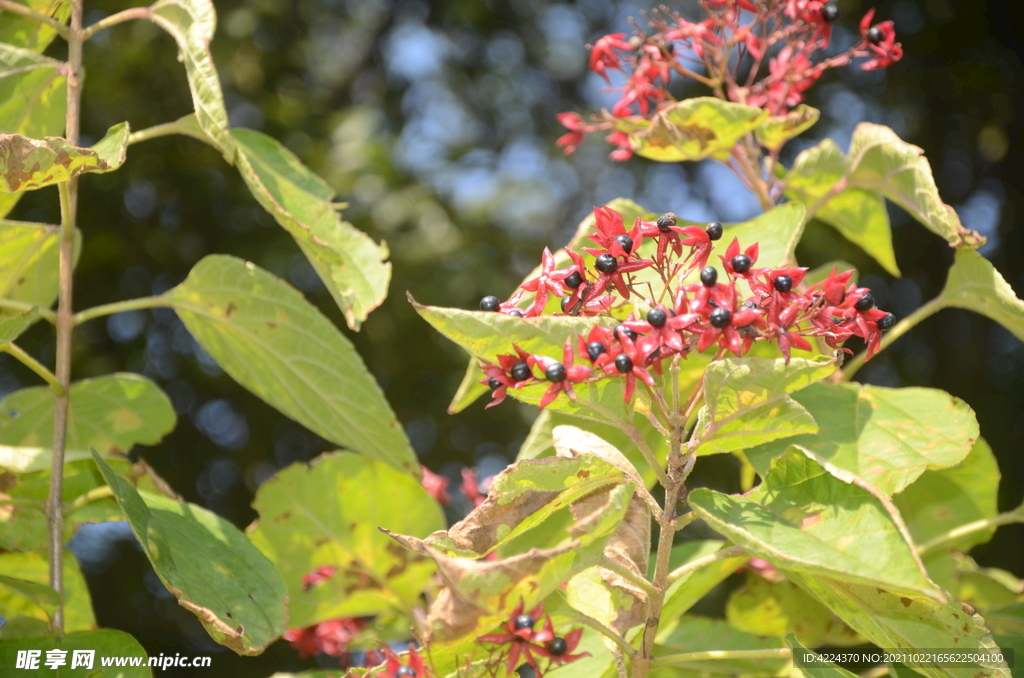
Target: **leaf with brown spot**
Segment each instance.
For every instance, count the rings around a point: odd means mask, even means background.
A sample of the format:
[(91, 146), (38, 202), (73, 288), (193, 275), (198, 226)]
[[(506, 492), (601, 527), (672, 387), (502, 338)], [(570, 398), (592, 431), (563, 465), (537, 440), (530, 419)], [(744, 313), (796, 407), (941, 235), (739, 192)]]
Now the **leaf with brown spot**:
[(761, 145), (774, 150), (778, 150), (787, 142), (808, 129), (816, 123), (820, 116), (820, 111), (805, 104), (801, 104), (784, 115), (770, 116), (763, 121), (755, 131), (756, 136)]
[(651, 121), (635, 124), (631, 121), (619, 121), (623, 131), (630, 133), (630, 141), (635, 153), (643, 157), (662, 162), (695, 161), (710, 157), (727, 158), (731, 149), (741, 137), (756, 130), (769, 116), (765, 110), (712, 97), (693, 97), (663, 108)]
[(47, 137), (43, 139), (34, 139), (18, 134), (0, 134), (0, 192), (9, 193), (36, 189), (66, 181), (72, 177), (87, 173), (103, 173), (115, 170), (124, 162), (129, 130), (127, 123), (122, 123), (111, 128), (103, 139), (92, 149), (76, 147), (59, 137)]

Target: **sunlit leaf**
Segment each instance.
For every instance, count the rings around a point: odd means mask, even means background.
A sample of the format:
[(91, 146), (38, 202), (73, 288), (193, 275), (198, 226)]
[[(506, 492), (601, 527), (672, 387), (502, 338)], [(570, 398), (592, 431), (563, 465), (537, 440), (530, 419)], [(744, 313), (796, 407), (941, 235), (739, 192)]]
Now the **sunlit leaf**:
[[(676, 580), (667, 589), (661, 615), (661, 621), (656, 638), (659, 642), (670, 635), (678, 625), (682, 615), (747, 561), (746, 555), (722, 560), (697, 570)], [(685, 542), (672, 548), (669, 565), (670, 571), (688, 563), (716, 552), (725, 546), (725, 542), (718, 540), (697, 540)]]
[[(32, 223), (0, 220), (0, 297), (48, 309), (57, 298), (59, 277), (58, 269), (59, 249), (59, 233), (56, 227)], [(75, 231), (75, 252), (77, 260), (81, 240), (80, 233)], [(0, 316), (16, 314), (9, 311), (0, 311)], [(11, 194), (0, 193), (0, 203), (3, 196)]]
[(957, 251), (953, 266), (950, 269), (946, 284), (937, 302), (943, 307), (958, 307), (980, 313), (1001, 324), (1020, 339), (1024, 341), (1024, 301), (1016, 297), (1012, 288), (990, 262), (977, 252), (962, 249)]
[(791, 396), (810, 412), (822, 432), (772, 442), (747, 450), (747, 458), (762, 475), (766, 474), (771, 459), (779, 457), (792, 445), (799, 447), (819, 460), (850, 472), (889, 495), (901, 491), (928, 469), (952, 466), (962, 461), (979, 435), (977, 420), (971, 408), (961, 400), (937, 389), (915, 388), (893, 389), (866, 385), (817, 383)]
[(923, 558), (932, 580), (944, 589), (950, 591), (957, 600), (968, 604), (984, 613), (991, 609), (998, 608), (1024, 601), (1024, 581), (1007, 571), (997, 568), (981, 567), (968, 555), (952, 550), (931, 551)]
[[(903, 491), (892, 498), (903, 517), (915, 541), (920, 544), (962, 525), (998, 515), (997, 503), (1000, 474), (995, 456), (985, 440), (980, 437), (962, 463), (952, 467), (926, 471)], [(987, 542), (995, 532), (995, 526), (987, 529), (971, 533), (949, 543), (947, 547), (967, 550), (975, 545)]]
[[(58, 34), (50, 27), (26, 17), (0, 10), (0, 43), (31, 50), (41, 54)], [(53, 18), (62, 23), (67, 23), (71, 12), (71, 3), (67, 0), (14, 0), (21, 4)]]
[[(41, 55), (29, 48), (22, 48), (0, 42), (0, 133), (23, 135), (30, 138), (55, 137), (64, 132), (66, 101), (66, 80), (63, 63)], [(9, 14), (0, 14), (0, 37), (4, 36), (4, 22), (10, 27)], [(20, 19), (35, 26), (29, 19)]]
[[(70, 551), (65, 550), (63, 556), (64, 602), (64, 630), (69, 633), (96, 629), (90, 594), (75, 557)], [(49, 568), (46, 552), (0, 552), (0, 572), (7, 576), (46, 586), (49, 581)], [(0, 587), (0, 609), (3, 615), (9, 619), (19, 616), (34, 618), (44, 622), (48, 622), (48, 610), (36, 602), (6, 587)], [(5, 640), (0, 647), (8, 645)]]
[[(152, 672), (148, 665), (147, 651), (131, 635), (114, 629), (70, 633), (59, 638), (25, 638), (0, 642), (0, 666), (14, 666), (19, 651), (32, 650), (42, 651), (39, 667), (44, 667), (48, 650), (64, 650), (66, 664), (59, 669), (60, 676), (71, 678), (152, 678)], [(93, 651), (95, 655), (91, 671), (82, 666), (70, 671), (75, 650)], [(103, 667), (100, 657), (128, 657), (141, 659), (141, 666)], [(40, 673), (50, 672), (52, 676), (58, 672), (43, 668)]]
[(985, 620), (994, 633), (1024, 637), (1024, 601), (986, 612)]
[(59, 137), (49, 137), (42, 139), (34, 139), (18, 134), (0, 134), (0, 192), (14, 193), (19, 191), (32, 190), (66, 181), (72, 177), (87, 173), (103, 173), (115, 170), (123, 163), (127, 144), (128, 123), (122, 123), (110, 129), (105, 137), (92, 149), (76, 147)]
[[(171, 401), (156, 384), (143, 376), (129, 373), (117, 373), (107, 376), (73, 382), (71, 386), (68, 419), (67, 448), (84, 452), (93, 448), (105, 455), (125, 454), (136, 444), (154, 445), (175, 427), (176, 417)], [(13, 392), (0, 400), (0, 443), (17, 446), (50, 448), (52, 443), (55, 396), (50, 387), (32, 387)]]
[[(791, 649), (794, 668), (794, 675), (798, 678), (857, 678), (857, 675), (831, 662), (825, 661), (812, 651), (802, 645), (795, 634), (790, 633), (786, 637), (786, 643)], [(813, 642), (808, 644), (814, 646)]]
[[(723, 620), (687, 614), (680, 621), (677, 627), (668, 637), (658, 641), (655, 651), (656, 656), (679, 653), (710, 651), (756, 650), (775, 649), (785, 647), (780, 639), (761, 637), (733, 628)], [(790, 662), (782, 658), (755, 659), (724, 658), (674, 664), (674, 670), (698, 671), (713, 675), (758, 675), (767, 676), (784, 675)]]
[[(252, 504), (260, 518), (247, 531), (252, 542), (275, 564), (288, 588), (291, 628), (305, 627), (336, 617), (366, 616), (390, 611), (405, 614), (412, 607), (435, 570), (433, 563), (417, 554), (401, 548), (377, 528), (382, 527), (422, 537), (445, 526), (442, 509), (412, 477), (360, 455), (343, 453), (322, 455), (309, 464), (292, 464), (261, 485)], [(326, 565), (338, 569), (320, 582), (304, 584), (303, 578)]]
[(231, 163), (235, 159), (234, 141), (229, 131), (229, 121), (217, 72), (209, 47), (216, 29), (216, 11), (211, 0), (160, 0), (150, 7), (149, 19), (168, 32), (178, 45), (180, 60), (184, 63), (198, 123), (200, 127)]
[(0, 344), (12, 342), (34, 322), (38, 315), (38, 308), (33, 308), (32, 310), (22, 313), (4, 318), (0, 316)]
[(810, 414), (787, 394), (798, 390), (826, 377), (837, 369), (834, 361), (795, 359), (786, 364), (783, 359), (772, 360), (757, 358), (729, 359), (711, 363), (705, 373), (705, 407), (700, 413), (695, 435), (698, 456), (749, 448), (762, 443), (803, 433), (816, 433), (818, 428)]
[(857, 245), (880, 264), (887, 272), (898, 277), (900, 272), (896, 262), (892, 239), (892, 233), (884, 199), (879, 193), (858, 189), (849, 189), (840, 193), (821, 208), (814, 216), (832, 226), (849, 241)]
[(237, 129), (230, 132), (238, 148), (237, 165), (240, 173), (256, 199), (296, 240), (343, 312), (350, 327), (357, 329), (373, 309), (380, 305), (387, 294), (391, 265), (385, 261), (388, 254), (387, 246), (376, 244), (364, 233), (342, 220), (331, 201), (335, 191), (311, 171), (293, 154), (273, 138), (256, 131)]
[(866, 490), (836, 479), (815, 462), (795, 450), (775, 460), (761, 485), (741, 496), (728, 495), (702, 488), (691, 491), (689, 503), (711, 527), (750, 552), (776, 566), (797, 570), (812, 576), (825, 576), (854, 583), (884, 587), (896, 591), (933, 596), (942, 596), (928, 580), (919, 561), (881, 502)]
[(649, 123), (645, 121), (640, 125), (645, 128), (632, 133), (630, 139), (634, 152), (643, 157), (662, 162), (695, 161), (710, 157), (727, 158), (732, 148), (740, 138), (758, 128), (769, 114), (762, 109), (726, 101), (713, 97), (692, 97), (659, 111)]
[[(760, 215), (748, 222), (726, 225), (721, 243), (727, 244), (737, 237), (743, 248), (759, 243), (759, 253), (756, 266), (776, 268), (794, 264), (795, 260), (794, 252), (803, 232), (805, 209), (800, 203), (786, 203)], [(718, 256), (713, 255), (708, 263), (719, 269), (720, 279), (724, 279), (723, 275), (722, 263)], [(721, 251), (716, 253), (724, 255), (724, 249)]]
[(177, 311), (183, 322), (205, 351), (235, 380), (289, 417), (335, 443), (419, 477), (419, 465), (407, 437), (379, 388), (350, 342), (295, 289), (257, 266), (229, 256), (211, 255), (198, 262), (184, 282), (164, 295), (164, 300)]
[(761, 145), (773, 150), (777, 150), (790, 140), (801, 134), (815, 124), (820, 116), (820, 111), (805, 104), (801, 104), (785, 114), (767, 117), (755, 130), (756, 136)]
[(0, 574), (0, 586), (5, 587), (8, 592), (13, 592), (32, 603), (37, 607), (43, 610), (47, 617), (52, 620), (53, 615), (60, 604), (60, 596), (56, 591), (46, 584)]
[(198, 617), (213, 639), (241, 655), (258, 654), (287, 629), (286, 586), (272, 563), (230, 522), (201, 507), (159, 496), (139, 493), (128, 481), (116, 475), (103, 458), (93, 451), (94, 459), (124, 512), (135, 536), (160, 579), (181, 605)]

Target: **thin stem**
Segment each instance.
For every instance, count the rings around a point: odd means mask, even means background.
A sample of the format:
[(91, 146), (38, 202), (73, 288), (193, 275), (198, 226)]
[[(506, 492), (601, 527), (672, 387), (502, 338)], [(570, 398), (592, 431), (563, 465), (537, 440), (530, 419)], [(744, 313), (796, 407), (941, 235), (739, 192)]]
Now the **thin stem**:
[(619, 678), (628, 678), (627, 670), (626, 667), (622, 652), (618, 648), (613, 653), (616, 667)]
[(55, 313), (51, 310), (38, 307), (28, 303), (7, 299), (0, 299), (0, 308), (21, 312), (26, 312), (30, 311), (34, 308), (38, 308), (38, 316), (46, 320), (52, 324), (56, 321)]
[(165, 136), (184, 133), (184, 129), (180, 119), (172, 122), (157, 125), (129, 134), (128, 141), (129, 145)]
[(745, 149), (739, 144), (733, 147), (732, 155), (737, 161), (753, 188), (763, 210), (768, 211), (775, 207), (775, 205), (767, 191), (767, 187), (763, 179), (752, 166)]
[(8, 0), (0, 0), (0, 10), (7, 11), (35, 21), (43, 24), (55, 30), (62, 38), (67, 39), (70, 32), (68, 27), (54, 18), (39, 12), (19, 3)]
[(650, 666), (656, 669), (674, 665), (700, 661), (714, 660), (747, 659), (789, 659), (791, 655), (791, 650), (787, 648), (774, 648), (770, 649), (750, 650), (719, 650), (684, 653), (669, 655), (655, 659)]
[(660, 483), (667, 487), (669, 479), (647, 442), (634, 424), (627, 422), (594, 401), (576, 396), (578, 401), (606, 418), (607, 422), (625, 432), (642, 453), (646, 461), (655, 472)]
[(560, 610), (558, 614), (563, 614), (588, 627), (616, 643), (625, 655), (629, 657), (633, 657), (636, 651), (623, 637), (597, 620), (569, 606), (565, 606), (565, 610)]
[[(945, 303), (940, 295), (922, 306), (898, 323), (883, 336), (877, 352), (881, 352), (915, 326), (928, 317), (945, 307)], [(851, 360), (842, 368), (842, 381), (849, 381), (862, 366), (866, 359), (866, 351), (859, 354)]]
[(962, 537), (997, 526), (1016, 523), (1024, 523), (1024, 504), (1014, 510), (991, 517), (975, 521), (959, 526), (932, 539), (918, 546), (917, 551), (919, 555), (924, 555)]
[(7, 353), (18, 360), (48, 383), (51, 388), (58, 397), (65, 395), (65, 388), (51, 371), (22, 349), (13, 343), (0, 344), (0, 352)]
[[(656, 593), (649, 601), (647, 618), (645, 624), (641, 649), (634, 662), (633, 678), (645, 678), (652, 666), (654, 641), (658, 630), (665, 592), (668, 587), (668, 567), (675, 534), (674, 526), (676, 509), (683, 486), (681, 482), (672, 482), (666, 489), (666, 501), (659, 521), (660, 531), (653, 582)], [(679, 454), (679, 434), (673, 434), (670, 460)]]
[(673, 583), (681, 578), (707, 566), (730, 558), (743, 556), (747, 552), (740, 546), (731, 546), (690, 562), (683, 565), (671, 572), (668, 576), (668, 580), (669, 584)]
[(167, 306), (168, 302), (161, 297), (146, 297), (96, 306), (77, 313), (73, 318), (75, 326), (93, 319), (126, 311), (136, 310)]
[(617, 574), (644, 591), (650, 598), (659, 594), (654, 586), (641, 575), (631, 570), (620, 563), (608, 557), (604, 557), (601, 562), (600, 566)]
[[(58, 184), (62, 216), (60, 232), (58, 309), (56, 315), (56, 377), (65, 392), (55, 398), (51, 474), (47, 504), (48, 536), (48, 554), (50, 585), (62, 600), (54, 613), (53, 624), (59, 635), (63, 632), (64, 613), (63, 604), (64, 587), (63, 576), (63, 470), (67, 428), (72, 352), (72, 335), (74, 327), (72, 296), (73, 286), (74, 238), (77, 212), (77, 177)], [(82, 73), (82, 34), (83, 0), (71, 0), (71, 17), (68, 38), (68, 60), (66, 122), (65, 136), (69, 144), (77, 145), (79, 140)]]
[(679, 531), (683, 529), (700, 518), (699, 514), (691, 510), (691, 511), (677, 518), (674, 524), (674, 530)]
[(80, 32), (81, 40), (88, 40), (98, 32), (112, 26), (132, 20), (143, 19), (148, 19), (152, 14), (150, 7), (137, 7), (125, 10), (106, 17), (100, 20)]
[(94, 488), (76, 498), (75, 500), (64, 509), (64, 514), (69, 515), (80, 509), (84, 506), (96, 500), (113, 497), (113, 490), (107, 485)]

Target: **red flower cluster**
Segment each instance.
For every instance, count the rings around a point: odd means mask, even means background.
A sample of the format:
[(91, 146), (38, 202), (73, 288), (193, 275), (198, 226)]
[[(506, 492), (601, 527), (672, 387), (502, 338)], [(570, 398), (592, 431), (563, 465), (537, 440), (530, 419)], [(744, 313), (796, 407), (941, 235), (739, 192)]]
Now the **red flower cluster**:
[(399, 657), (387, 646), (382, 645), (381, 650), (385, 657), (385, 675), (389, 678), (429, 678), (430, 674), (424, 662), (413, 645), (410, 644), (408, 652), (408, 664), (403, 664)]
[(538, 657), (548, 658), (548, 668), (553, 664), (559, 665), (571, 662), (591, 655), (588, 653), (572, 654), (578, 646), (582, 635), (582, 629), (576, 629), (562, 637), (556, 636), (550, 616), (544, 617), (544, 623), (540, 631), (534, 628), (544, 614), (544, 605), (539, 605), (528, 613), (524, 613), (524, 604), (521, 600), (506, 622), (502, 624), (503, 632), (480, 635), (477, 639), (481, 643), (507, 646), (499, 651), (498, 661), (505, 661), (508, 674), (513, 674), (523, 660), (541, 677), (543, 673), (538, 663)]
[[(519, 301), (524, 289), (562, 297), (562, 314), (611, 316), (611, 310), (638, 296), (648, 310), (642, 319), (633, 311), (616, 326), (595, 325), (586, 336), (567, 337), (564, 343), (561, 360), (512, 346), (514, 353), (498, 355), (494, 364), (485, 364), (482, 382), (492, 388), (492, 406), (502, 402), (508, 391), (543, 381), (550, 383), (539, 404), (543, 409), (562, 393), (575, 400), (574, 385), (617, 377), (625, 380), (624, 398), (631, 400), (638, 380), (652, 388), (666, 358), (714, 348), (742, 357), (755, 341), (776, 342), (788, 362), (792, 349), (812, 350), (808, 337), (816, 337), (834, 349), (854, 335), (865, 340), (869, 360), (878, 348), (882, 332), (895, 324), (894, 315), (876, 308), (870, 290), (852, 285), (852, 271), (833, 271), (816, 285), (804, 286), (805, 268), (756, 268), (760, 250), (756, 242), (743, 249), (736, 238), (719, 257), (727, 279), (720, 282), (717, 268), (705, 266), (724, 230), (717, 221), (704, 228), (678, 225), (675, 215), (667, 214), (652, 222), (638, 218), (627, 232), (621, 214), (608, 207), (595, 208), (596, 230), (588, 237), (599, 246), (582, 248), (594, 257), (593, 271), (577, 253), (567, 248), (572, 265), (555, 270), (554, 258), (546, 248), (541, 276), (525, 283), (512, 299)], [(533, 301), (525, 310), (488, 296), (480, 307), (526, 318), (542, 314), (548, 302)], [(628, 274), (653, 267), (664, 291), (656, 293), (652, 285), (635, 283)], [(653, 260), (641, 257), (639, 251), (645, 236), (657, 239)], [(689, 275), (699, 269), (699, 280), (688, 282)], [(685, 246), (691, 251), (681, 259)]]
[(781, 115), (803, 102), (804, 94), (827, 69), (847, 65), (855, 58), (868, 58), (860, 67), (866, 70), (886, 67), (903, 57), (890, 20), (871, 27), (874, 10), (869, 10), (860, 23), (861, 40), (842, 54), (815, 61), (816, 54), (830, 45), (833, 23), (840, 19), (836, 4), (822, 0), (706, 0), (701, 3), (708, 17), (696, 23), (666, 11), (653, 13), (650, 33), (640, 32), (628, 39), (621, 33), (607, 35), (597, 40), (591, 48), (589, 67), (611, 85), (609, 70), (623, 73), (626, 81), (619, 87), (620, 97), (610, 112), (588, 124), (577, 113), (562, 113), (557, 118), (569, 131), (556, 142), (571, 154), (589, 132), (612, 131), (605, 140), (616, 147), (610, 157), (624, 161), (633, 155), (628, 136), (617, 123), (618, 119), (639, 121), (652, 118), (663, 104), (676, 101), (667, 87), (673, 74), (698, 80), (715, 90), (716, 94), (731, 101), (764, 108), (774, 115)]
[(348, 646), (357, 634), (366, 627), (366, 622), (360, 618), (338, 618), (319, 623), (302, 629), (290, 629), (283, 636), (299, 654), (300, 658), (323, 654), (341, 659), (343, 665), (347, 664), (348, 656)]

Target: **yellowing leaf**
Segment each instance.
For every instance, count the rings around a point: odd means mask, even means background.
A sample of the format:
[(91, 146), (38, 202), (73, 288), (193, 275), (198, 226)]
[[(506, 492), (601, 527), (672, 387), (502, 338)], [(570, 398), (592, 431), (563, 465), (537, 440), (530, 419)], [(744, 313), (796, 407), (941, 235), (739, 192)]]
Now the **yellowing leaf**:
[(770, 149), (777, 150), (782, 147), (785, 143), (808, 129), (816, 123), (820, 116), (820, 111), (805, 104), (801, 104), (786, 114), (766, 118), (755, 131), (757, 138), (762, 145)]
[(768, 112), (758, 108), (726, 101), (713, 97), (695, 97), (686, 99), (657, 113), (651, 121), (640, 124), (644, 129), (631, 133), (630, 140), (635, 153), (643, 157), (662, 162), (695, 161), (710, 157), (727, 158), (732, 148), (741, 137), (757, 129), (768, 116)]
[(127, 144), (128, 127), (126, 122), (110, 129), (104, 139), (97, 143), (95, 149), (79, 148), (58, 137), (50, 137), (39, 140), (16, 134), (0, 134), (0, 192), (14, 193), (19, 191), (32, 190), (65, 181), (74, 176), (86, 173), (103, 173), (115, 170), (123, 163)]

